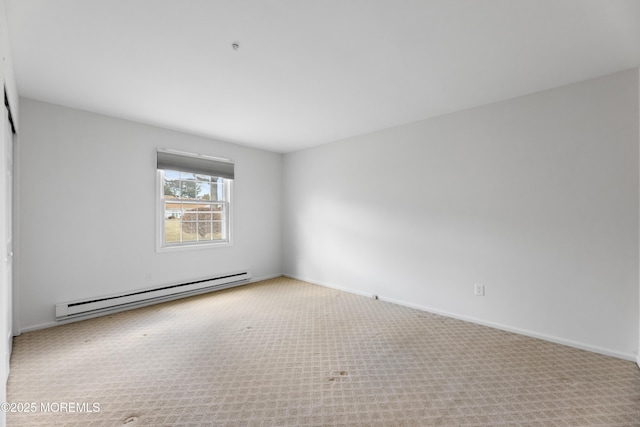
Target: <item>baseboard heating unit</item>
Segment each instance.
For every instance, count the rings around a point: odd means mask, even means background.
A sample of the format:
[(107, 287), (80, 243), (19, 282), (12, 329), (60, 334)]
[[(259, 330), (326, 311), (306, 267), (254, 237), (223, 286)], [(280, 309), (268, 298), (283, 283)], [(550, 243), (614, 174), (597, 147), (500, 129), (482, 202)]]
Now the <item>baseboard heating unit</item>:
[(56, 320), (58, 321), (85, 316), (91, 316), (102, 313), (120, 311), (197, 294), (234, 287), (247, 283), (252, 278), (250, 270), (187, 282), (131, 292), (127, 293), (56, 304), (55, 308)]

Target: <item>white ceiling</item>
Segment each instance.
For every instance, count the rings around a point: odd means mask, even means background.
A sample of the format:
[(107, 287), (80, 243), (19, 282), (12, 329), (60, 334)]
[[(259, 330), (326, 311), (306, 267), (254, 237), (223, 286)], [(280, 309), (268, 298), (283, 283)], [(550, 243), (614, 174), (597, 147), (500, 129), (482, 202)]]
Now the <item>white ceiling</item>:
[[(54, 0), (6, 0), (14, 66), (21, 96), (279, 152), (287, 152), (562, 85), (640, 65), (640, 0)], [(238, 50), (231, 48), (234, 42), (241, 44)]]

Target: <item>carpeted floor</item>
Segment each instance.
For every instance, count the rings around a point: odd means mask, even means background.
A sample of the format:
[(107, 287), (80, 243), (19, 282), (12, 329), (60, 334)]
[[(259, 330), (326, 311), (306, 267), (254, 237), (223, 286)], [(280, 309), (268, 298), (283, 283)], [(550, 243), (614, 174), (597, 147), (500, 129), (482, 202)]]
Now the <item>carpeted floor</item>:
[(511, 426), (515, 425), (558, 426), (640, 426), (640, 370), (632, 363), (285, 278), (277, 279), (25, 334), (15, 338), (8, 390), (8, 402), (29, 404), (33, 412), (8, 413), (8, 426), (336, 426)]

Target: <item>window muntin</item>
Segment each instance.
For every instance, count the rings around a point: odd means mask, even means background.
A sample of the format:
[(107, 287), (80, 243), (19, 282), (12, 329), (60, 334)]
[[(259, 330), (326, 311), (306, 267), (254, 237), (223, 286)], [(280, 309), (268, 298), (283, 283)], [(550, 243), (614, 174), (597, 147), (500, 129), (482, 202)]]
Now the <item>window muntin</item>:
[(231, 180), (224, 178), (189, 172), (172, 170), (159, 170), (162, 189), (162, 247), (176, 247), (229, 242), (229, 202)]

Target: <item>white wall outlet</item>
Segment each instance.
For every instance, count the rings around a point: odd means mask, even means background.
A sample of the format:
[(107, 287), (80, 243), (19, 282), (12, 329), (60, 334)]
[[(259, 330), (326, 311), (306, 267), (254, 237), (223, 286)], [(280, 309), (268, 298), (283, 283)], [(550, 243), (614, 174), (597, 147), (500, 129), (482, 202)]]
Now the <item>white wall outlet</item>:
[(477, 296), (485, 296), (485, 286), (481, 284), (474, 284), (474, 294)]

